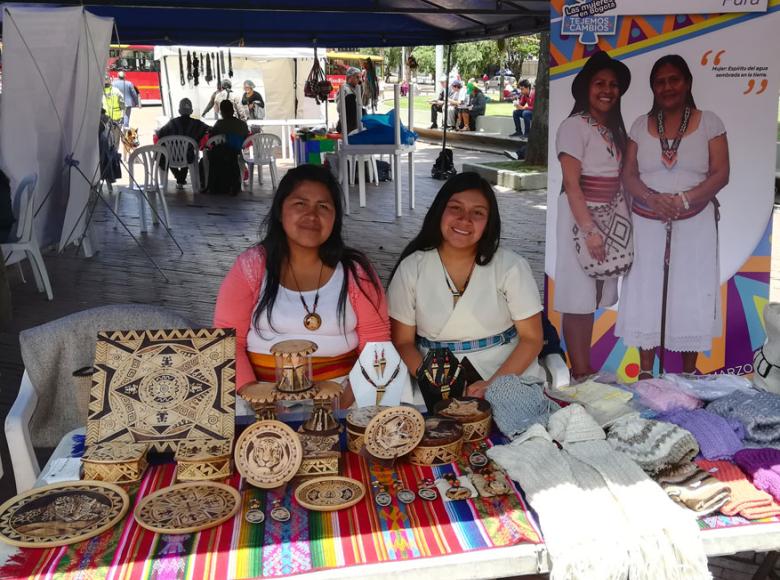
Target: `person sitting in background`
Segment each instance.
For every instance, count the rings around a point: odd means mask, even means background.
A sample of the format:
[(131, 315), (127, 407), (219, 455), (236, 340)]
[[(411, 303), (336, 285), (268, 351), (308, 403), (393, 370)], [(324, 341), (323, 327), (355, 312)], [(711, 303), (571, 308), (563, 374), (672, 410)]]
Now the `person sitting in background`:
[(520, 96), (520, 93), (517, 88), (514, 87), (511, 81), (507, 80), (504, 86), (503, 93), (503, 101), (512, 101)]
[(226, 143), (215, 146), (207, 152), (209, 163), (209, 178), (206, 190), (210, 193), (237, 195), (241, 190), (241, 175), (239, 159), (245, 139), (250, 135), (249, 127), (246, 122), (235, 117), (233, 103), (229, 100), (223, 100), (220, 104), (220, 114), (222, 118), (216, 122), (211, 131), (212, 136), (225, 135)]
[(430, 100), (431, 106), (431, 129), (438, 129), (438, 113), (442, 113), (445, 102), (445, 93), (447, 90), (447, 80), (446, 76), (440, 77), (440, 85), (441, 89), (436, 100)]
[[(172, 119), (157, 131), (153, 139), (155, 143), (161, 138), (175, 135), (184, 136), (194, 139), (201, 149), (205, 143), (209, 129), (208, 125), (197, 119), (190, 118), (193, 112), (193, 105), (189, 98), (185, 98), (180, 101), (178, 109), (179, 116)], [(184, 189), (188, 173), (188, 167), (176, 168), (171, 167), (171, 171), (176, 179), (176, 187), (178, 191)], [(192, 162), (195, 158), (197, 152), (193, 151), (188, 151), (188, 162)]]
[(104, 81), (104, 88), (102, 100), (102, 107), (109, 119), (118, 123), (122, 121), (125, 109), (125, 104), (121, 92), (112, 85), (112, 79), (106, 74)]
[(357, 97), (358, 86), (362, 83), (362, 70), (356, 67), (349, 67), (346, 71), (346, 81), (341, 87), (338, 94), (337, 99), (339, 115), (339, 120), (337, 124), (336, 131), (340, 133), (344, 124), (343, 120), (340, 118), (341, 112), (341, 100), (345, 102), (346, 125), (347, 135), (358, 129), (358, 111), (361, 104)]
[(125, 78), (125, 71), (119, 71), (117, 79), (113, 81), (112, 86), (121, 93), (124, 104), (124, 111), (122, 123), (123, 128), (129, 127), (130, 117), (132, 108), (136, 107), (141, 108), (141, 100), (138, 92), (133, 83)]
[(535, 94), (531, 84), (526, 78), (519, 82), (520, 96), (514, 103), (515, 110), (513, 112), (513, 118), (515, 126), (515, 132), (509, 137), (517, 136), (528, 137), (530, 130), (533, 114)]
[(475, 83), (470, 88), (468, 104), (459, 110), (459, 118), (461, 122), (461, 128), (455, 130), (472, 131), (476, 130), (476, 118), (485, 114), (487, 100), (484, 94)]
[(455, 79), (451, 83), (450, 102), (451, 104), (447, 111), (447, 124), (449, 128), (455, 128), (458, 108), (467, 105), (468, 94), (461, 80)]
[(256, 85), (250, 80), (246, 80), (243, 85), (244, 91), (241, 101), (242, 106), (245, 107), (248, 113), (248, 118), (251, 119), (261, 120), (265, 118), (265, 104), (262, 95), (254, 90)]

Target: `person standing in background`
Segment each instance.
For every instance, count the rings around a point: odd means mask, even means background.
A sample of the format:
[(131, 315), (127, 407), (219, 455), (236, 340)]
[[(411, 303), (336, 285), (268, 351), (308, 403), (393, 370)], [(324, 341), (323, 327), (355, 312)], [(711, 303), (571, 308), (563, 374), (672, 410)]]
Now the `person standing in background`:
[(112, 84), (113, 88), (117, 89), (121, 95), (124, 103), (123, 117), (122, 124), (123, 128), (129, 127), (130, 117), (132, 108), (141, 107), (141, 100), (137, 89), (131, 81), (127, 80), (125, 71), (119, 70), (117, 78)]

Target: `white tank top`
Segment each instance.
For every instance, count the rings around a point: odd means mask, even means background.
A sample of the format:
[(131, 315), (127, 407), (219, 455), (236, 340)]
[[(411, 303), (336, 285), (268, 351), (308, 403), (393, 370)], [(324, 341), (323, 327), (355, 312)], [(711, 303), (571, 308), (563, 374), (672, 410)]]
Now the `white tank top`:
[(338, 300), (344, 278), (343, 266), (339, 264), (328, 282), (319, 289), (319, 302), (316, 312), (322, 317), (322, 325), (315, 331), (309, 331), (304, 327), (303, 322), (306, 312), (300, 298), (302, 293), (310, 312), (313, 307), (316, 290), (308, 291), (300, 293), (286, 288), (280, 285), (272, 315), (273, 331), (264, 312), (260, 318), (260, 333), (251, 323), (247, 336), (247, 348), (249, 352), (261, 354), (270, 354), (270, 348), (280, 341), (292, 339), (302, 339), (314, 341), (319, 347), (313, 356), (338, 356), (357, 348), (359, 343), (356, 329), (357, 319), (348, 296), (345, 305), (345, 323), (343, 329), (338, 314)]

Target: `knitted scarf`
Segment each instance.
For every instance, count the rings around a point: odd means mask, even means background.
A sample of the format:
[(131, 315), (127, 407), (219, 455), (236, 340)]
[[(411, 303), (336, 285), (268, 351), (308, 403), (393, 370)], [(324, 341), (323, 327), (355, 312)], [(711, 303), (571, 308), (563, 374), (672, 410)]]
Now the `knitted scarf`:
[[(615, 579), (654, 580), (661, 578), (673, 580), (710, 578), (705, 555), (693, 515), (673, 503), (661, 488), (646, 476), (639, 466), (607, 444), (604, 432), (580, 405), (571, 405), (551, 415), (547, 431), (537, 423), (508, 445), (492, 447), (487, 453), (521, 484), (532, 507), (536, 510), (551, 559), (550, 580), (611, 580)], [(553, 441), (563, 446), (559, 450)]]

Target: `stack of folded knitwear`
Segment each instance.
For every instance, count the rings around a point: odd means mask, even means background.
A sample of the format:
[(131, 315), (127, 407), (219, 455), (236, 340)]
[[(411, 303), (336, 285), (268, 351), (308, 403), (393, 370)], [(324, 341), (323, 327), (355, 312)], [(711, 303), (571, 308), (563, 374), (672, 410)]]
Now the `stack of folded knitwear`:
[(627, 455), (663, 487), (671, 499), (701, 516), (718, 510), (728, 502), (731, 496), (729, 486), (706, 472), (702, 471), (693, 461), (699, 452), (699, 446), (694, 436), (689, 431), (669, 422), (641, 418), (637, 413), (620, 418), (610, 428), (606, 438), (613, 448)]

